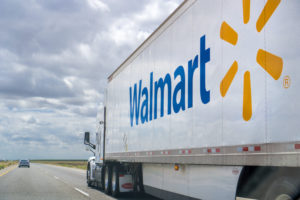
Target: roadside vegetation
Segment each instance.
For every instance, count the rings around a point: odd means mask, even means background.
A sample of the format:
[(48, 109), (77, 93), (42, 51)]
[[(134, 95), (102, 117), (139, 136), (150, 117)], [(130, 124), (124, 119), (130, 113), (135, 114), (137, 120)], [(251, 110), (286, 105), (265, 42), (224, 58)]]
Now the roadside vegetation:
[(32, 163), (37, 163), (48, 164), (60, 166), (67, 167), (82, 169), (86, 170), (87, 165), (87, 161), (83, 160), (31, 160)]
[(12, 165), (14, 165), (18, 163), (17, 161), (0, 161), (0, 170)]

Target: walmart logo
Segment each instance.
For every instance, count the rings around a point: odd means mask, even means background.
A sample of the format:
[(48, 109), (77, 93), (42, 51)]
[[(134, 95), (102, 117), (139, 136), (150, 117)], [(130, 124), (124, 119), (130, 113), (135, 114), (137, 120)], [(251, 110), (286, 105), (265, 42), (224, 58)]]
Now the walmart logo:
[[(278, 80), (281, 76), (283, 65), (283, 59), (267, 51), (262, 49), (257, 49), (256, 61), (273, 79)], [(247, 70), (244, 74), (243, 97), (243, 119), (246, 121), (250, 120), (252, 116), (252, 108), (251, 85), (250, 72)], [(265, 5), (259, 17), (256, 22), (256, 29), (259, 34), (263, 29), (280, 3), (282, 0), (268, 0)], [(238, 61), (234, 61), (222, 80), (220, 84), (220, 93), (224, 98), (238, 70)], [(229, 24), (224, 21), (221, 26), (220, 33), (220, 38), (225, 41), (235, 46), (238, 41), (238, 34)], [(248, 23), (250, 19), (250, 0), (243, 0), (243, 20), (244, 24)]]
[[(199, 47), (196, 54), (188, 59), (185, 65), (179, 65), (174, 71), (164, 74), (150, 72), (148, 81), (141, 79), (129, 87), (129, 105), (130, 123), (131, 127), (150, 122), (168, 115), (180, 113), (192, 108), (194, 96), (193, 92), (194, 78), (195, 73), (200, 78), (199, 85), (199, 96), (197, 95), (201, 100), (202, 104), (209, 104), (211, 95), (210, 89), (206, 87), (206, 67), (210, 66), (211, 52), (206, 43), (206, 35), (200, 36), (200, 43), (194, 44)], [(265, 50), (258, 48), (256, 54), (256, 61), (273, 79), (278, 80), (281, 76), (283, 65), (283, 59)], [(251, 86), (250, 71), (244, 72), (243, 89), (243, 109), (242, 113), (244, 121), (249, 121), (252, 116), (252, 105)], [(280, 0), (268, 0), (256, 22), (256, 29), (255, 36), (261, 32), (280, 3)], [(238, 61), (234, 61), (223, 78), (220, 84), (220, 93), (224, 99), (238, 71), (239, 66)], [(238, 34), (225, 20), (221, 25), (220, 34), (220, 38), (225, 41), (234, 46), (238, 43)], [(250, 19), (250, 0), (243, 0), (243, 20), (244, 24), (248, 23)]]

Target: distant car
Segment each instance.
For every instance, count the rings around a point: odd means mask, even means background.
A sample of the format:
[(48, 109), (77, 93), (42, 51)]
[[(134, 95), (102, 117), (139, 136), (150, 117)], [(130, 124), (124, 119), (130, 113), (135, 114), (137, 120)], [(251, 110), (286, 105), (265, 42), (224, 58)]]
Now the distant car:
[(19, 164), (19, 168), (22, 167), (26, 167), (30, 168), (30, 164), (29, 160), (20, 160)]

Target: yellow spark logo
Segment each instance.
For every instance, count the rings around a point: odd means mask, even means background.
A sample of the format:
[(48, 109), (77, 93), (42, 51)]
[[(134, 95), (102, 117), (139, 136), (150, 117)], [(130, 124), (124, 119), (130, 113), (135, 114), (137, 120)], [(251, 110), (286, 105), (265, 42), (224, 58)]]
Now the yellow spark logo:
[[(282, 70), (283, 66), (283, 59), (273, 54), (262, 49), (258, 49), (256, 57), (256, 61), (273, 79), (278, 80), (281, 75)], [(246, 121), (250, 120), (252, 116), (252, 104), (251, 89), (250, 72), (246, 71), (244, 74), (243, 99), (243, 119)], [(264, 7), (256, 23), (256, 28), (257, 32), (261, 32), (264, 27), (280, 3), (281, 0), (268, 0)], [(220, 84), (220, 93), (224, 98), (238, 70), (238, 62), (234, 61), (224, 77)], [(221, 26), (220, 33), (220, 38), (225, 41), (235, 46), (238, 40), (238, 33), (228, 24), (224, 21)], [(250, 17), (250, 0), (243, 0), (243, 20), (244, 24), (248, 24)]]

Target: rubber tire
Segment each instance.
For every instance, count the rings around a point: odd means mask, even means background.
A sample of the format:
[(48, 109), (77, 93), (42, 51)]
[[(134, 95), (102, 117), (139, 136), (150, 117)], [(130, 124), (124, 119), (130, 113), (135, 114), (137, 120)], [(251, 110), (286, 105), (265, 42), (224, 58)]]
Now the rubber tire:
[[(119, 168), (116, 164), (114, 167), (113, 165), (112, 176), (112, 196), (114, 197), (118, 197), (120, 195), (119, 180)], [(113, 178), (117, 179), (115, 181), (115, 187), (113, 184)]]
[(143, 193), (144, 191), (143, 181), (142, 170), (142, 166), (139, 166), (138, 170), (137, 171), (133, 177), (133, 185), (134, 193), (136, 194)]
[(102, 185), (98, 188), (103, 191), (105, 190), (105, 166), (103, 166), (101, 170), (101, 180), (100, 185)]
[(112, 169), (111, 165), (107, 165), (105, 166), (104, 179), (104, 192), (107, 194), (111, 194), (112, 178), (112, 171), (111, 167)]
[(293, 199), (291, 200), (295, 200), (299, 199), (300, 195), (300, 191), (298, 190), (300, 187), (299, 181), (289, 177), (280, 177), (273, 182), (267, 190), (267, 191), (263, 199), (264, 200), (276, 200), (279, 196), (284, 194), (289, 196)]
[(90, 165), (88, 165), (87, 170), (87, 174), (86, 176), (87, 180), (87, 184), (89, 188), (90, 186), (91, 188), (92, 184), (90, 180), (90, 173), (91, 175), (90, 170)]

